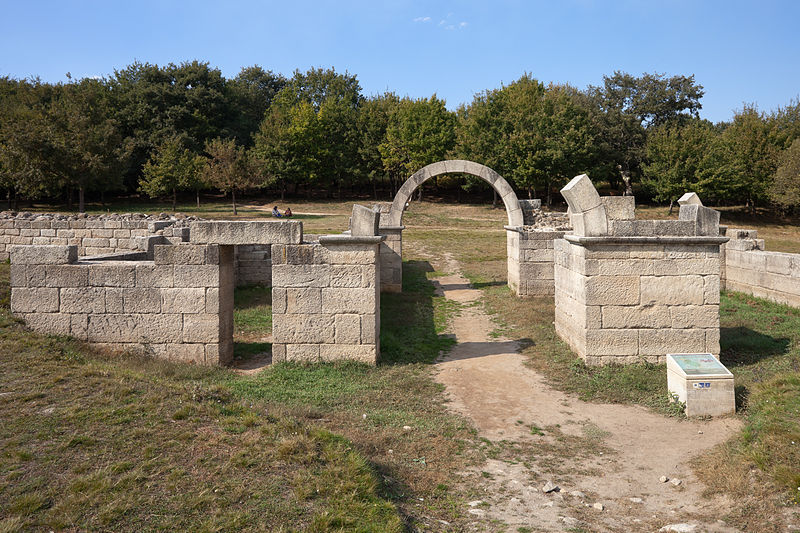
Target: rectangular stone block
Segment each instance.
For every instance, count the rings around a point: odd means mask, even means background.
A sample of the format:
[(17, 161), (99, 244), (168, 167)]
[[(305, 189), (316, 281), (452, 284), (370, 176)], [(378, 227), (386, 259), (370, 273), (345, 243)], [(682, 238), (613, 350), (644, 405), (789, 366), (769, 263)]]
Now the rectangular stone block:
[(334, 338), (336, 344), (359, 344), (361, 341), (361, 323), (360, 316), (356, 314), (339, 314), (334, 317)]
[(295, 221), (197, 221), (190, 224), (190, 242), (197, 244), (244, 245), (261, 244), (300, 244), (303, 238), (302, 222)]
[(179, 245), (155, 245), (153, 251), (153, 260), (155, 265), (172, 265), (176, 264), (191, 265), (202, 265), (208, 263), (207, 254), (207, 250), (208, 246), (204, 245), (181, 244)]
[(330, 286), (340, 288), (357, 288), (362, 286), (362, 267), (358, 265), (331, 265), (330, 272)]
[[(160, 306), (163, 313), (172, 313), (193, 314), (206, 312), (206, 300), (205, 302), (206, 289), (202, 288), (165, 288), (158, 290), (160, 299)], [(212, 311), (212, 313), (219, 313), (219, 308)], [(218, 289), (208, 289), (208, 291), (218, 291)]]
[(652, 355), (663, 356), (668, 353), (702, 353), (705, 349), (705, 330), (701, 329), (657, 329), (655, 330), (639, 330), (639, 354), (648, 356)]
[[(704, 285), (703, 276), (695, 275), (685, 275), (681, 276), (641, 276), (641, 305), (702, 305), (704, 301)], [(672, 350), (676, 353), (681, 350)]]
[(189, 343), (193, 342), (206, 343), (217, 343), (224, 340), (220, 338), (220, 319), (218, 314), (183, 314), (183, 342)]
[(591, 276), (586, 279), (586, 296), (585, 303), (588, 305), (634, 305), (640, 303), (640, 280), (639, 276)]
[(673, 321), (669, 307), (665, 305), (639, 306), (621, 306), (607, 305), (602, 308), (602, 323), (604, 329), (612, 328), (617, 329), (642, 329), (667, 328), (672, 327)]
[(367, 314), (363, 315), (360, 315), (360, 327), (361, 335), (360, 344), (375, 344), (378, 342), (380, 325), (379, 324), (378, 315), (372, 314)]
[(56, 313), (31, 313), (29, 314), (21, 314), (20, 316), (29, 328), (39, 333), (53, 335), (70, 335), (70, 316)]
[(89, 285), (99, 287), (135, 287), (135, 265), (131, 264), (122, 264), (114, 262), (96, 262), (88, 265), (89, 271)]
[(322, 314), (322, 300), (321, 293), (322, 289), (318, 288), (288, 288), (286, 291), (286, 313)]
[(329, 259), (331, 264), (357, 264), (361, 265), (368, 264), (376, 264), (379, 256), (377, 244), (354, 244), (327, 244), (326, 246), (329, 252)]
[(320, 344), (286, 344), (285, 349), (286, 353), (285, 357), (286, 361), (302, 363), (316, 363), (320, 361)]
[(272, 288), (272, 311), (273, 315), (278, 314), (286, 313), (287, 305), (287, 289), (283, 288)]
[(16, 287), (11, 290), (11, 311), (14, 313), (56, 313), (59, 309), (59, 289), (55, 288), (46, 288), (40, 287), (34, 288)]
[(720, 304), (720, 277), (711, 275), (712, 276), (704, 276), (704, 304)]
[(183, 321), (181, 315), (175, 314), (106, 314), (104, 315), (89, 315), (88, 334), (88, 341), (93, 342), (151, 343), (170, 343), (182, 337)]
[(350, 221), (350, 230), (352, 236), (375, 236), (379, 234), (379, 221), (380, 213), (372, 209), (356, 204), (354, 204)]
[(586, 331), (586, 356), (630, 356), (639, 354), (639, 342), (637, 330), (593, 330)]
[(104, 288), (90, 287), (84, 288), (65, 288), (60, 290), (60, 312), (67, 313), (101, 314), (106, 312), (105, 295), (106, 290)]
[(274, 342), (291, 344), (304, 343), (334, 343), (334, 320), (332, 315), (279, 314), (273, 316), (273, 334)]
[(86, 287), (88, 283), (88, 267), (82, 265), (71, 264), (67, 265), (47, 265), (45, 268), (45, 282), (48, 287)]
[(273, 286), (282, 288), (299, 287), (328, 287), (330, 283), (329, 273), (330, 267), (326, 265), (291, 265), (277, 264), (272, 267)]
[(342, 313), (368, 314), (375, 313), (377, 309), (377, 296), (375, 288), (361, 288), (357, 289), (343, 288), (322, 288), (322, 312), (335, 314)]
[(174, 281), (174, 269), (172, 265), (156, 265), (148, 263), (146, 264), (135, 264), (135, 283), (137, 287), (145, 287), (168, 288), (173, 287)]
[(323, 344), (319, 346), (320, 350), (320, 360), (324, 362), (329, 362), (347, 360), (361, 362), (373, 365), (377, 363), (377, 348), (373, 345), (366, 345), (362, 344), (358, 345)]
[(674, 306), (670, 307), (670, 312), (672, 320), (671, 328), (676, 329), (703, 328), (719, 328), (719, 305), (689, 305), (687, 306)]
[(607, 216), (609, 220), (631, 220), (635, 219), (635, 198), (632, 196), (608, 196), (600, 198), (605, 208)]
[(15, 264), (31, 264), (35, 265), (50, 264), (67, 264), (77, 262), (78, 250), (76, 246), (41, 245), (33, 246), (22, 246), (16, 245), (9, 248), (11, 262)]
[(185, 287), (218, 287), (220, 283), (220, 266), (211, 264), (213, 265), (174, 265), (174, 285), (176, 288)]

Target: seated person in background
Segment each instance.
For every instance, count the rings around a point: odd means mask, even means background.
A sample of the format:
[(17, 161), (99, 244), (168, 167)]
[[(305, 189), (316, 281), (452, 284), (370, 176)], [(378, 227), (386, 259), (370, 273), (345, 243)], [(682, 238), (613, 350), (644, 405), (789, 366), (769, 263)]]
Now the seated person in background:
[(272, 212), (272, 216), (274, 217), (281, 218), (282, 216), (278, 208), (278, 206), (274, 206)]
[(292, 212), (290, 208), (288, 206), (287, 209), (285, 211), (283, 216), (287, 218), (291, 217), (292, 216)]

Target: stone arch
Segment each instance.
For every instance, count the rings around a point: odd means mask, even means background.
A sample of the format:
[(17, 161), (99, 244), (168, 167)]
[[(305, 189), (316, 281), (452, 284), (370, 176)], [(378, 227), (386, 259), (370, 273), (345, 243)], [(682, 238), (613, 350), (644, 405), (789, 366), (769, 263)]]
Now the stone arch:
[(499, 174), (487, 166), (470, 161), (462, 160), (447, 160), (427, 165), (408, 178), (398, 191), (394, 198), (389, 215), (389, 226), (402, 227), (402, 217), (409, 200), (416, 189), (424, 182), (439, 175), (450, 173), (462, 173), (469, 174), (482, 179), (492, 186), (504, 203), (507, 213), (509, 226), (523, 226), (523, 214), (517, 196), (506, 180)]

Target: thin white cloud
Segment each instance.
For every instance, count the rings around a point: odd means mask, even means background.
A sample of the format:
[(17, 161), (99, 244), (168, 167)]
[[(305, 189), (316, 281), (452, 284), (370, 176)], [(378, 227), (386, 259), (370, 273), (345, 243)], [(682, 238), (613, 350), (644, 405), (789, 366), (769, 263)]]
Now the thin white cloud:
[(431, 21), (431, 17), (427, 16), (423, 17), (417, 17), (413, 19), (413, 22), (418, 23), (423, 22), (421, 23), (426, 23)]
[(459, 27), (462, 28), (468, 26), (468, 23), (464, 21), (463, 21), (459, 23)]

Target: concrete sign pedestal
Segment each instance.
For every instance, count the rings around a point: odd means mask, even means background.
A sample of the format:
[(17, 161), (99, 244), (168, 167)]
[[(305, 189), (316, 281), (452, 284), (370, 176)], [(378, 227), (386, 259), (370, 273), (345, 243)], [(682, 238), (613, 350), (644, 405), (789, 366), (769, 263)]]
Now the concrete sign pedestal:
[(703, 416), (717, 416), (735, 413), (734, 379), (731, 372), (713, 355), (709, 353), (693, 353), (691, 354), (667, 354), (667, 366), (668, 388), (671, 395), (678, 401), (685, 403), (685, 412), (688, 417)]

